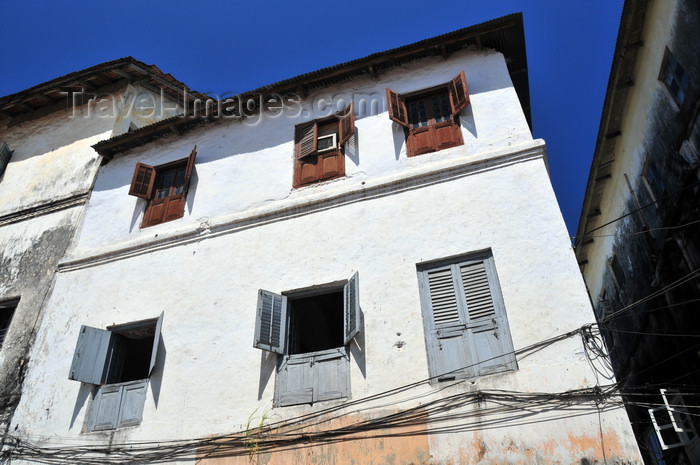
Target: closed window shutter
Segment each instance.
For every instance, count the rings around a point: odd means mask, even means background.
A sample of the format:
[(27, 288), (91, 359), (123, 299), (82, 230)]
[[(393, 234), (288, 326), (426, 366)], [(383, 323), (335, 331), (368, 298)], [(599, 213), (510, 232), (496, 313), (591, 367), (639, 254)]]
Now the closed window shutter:
[(146, 394), (148, 384), (148, 380), (141, 380), (129, 383), (121, 386), (120, 410), (117, 422), (117, 427), (131, 426), (140, 424), (142, 420), (143, 410), (145, 403)]
[(90, 412), (88, 427), (89, 431), (98, 431), (114, 429), (118, 427), (123, 385), (119, 384), (109, 385), (100, 386), (94, 397)]
[(469, 340), (477, 364), (475, 371), (477, 375), (481, 375), (515, 369), (515, 358), (510, 334), (506, 329), (506, 320), (504, 308), (501, 304), (500, 292), (496, 285), (497, 279), (493, 270), (492, 258), (460, 266), (460, 272), (464, 294), (467, 305)]
[(187, 163), (185, 174), (184, 183), (184, 192), (188, 191), (191, 178), (195, 164), (196, 157), (197, 153), (197, 146), (195, 145), (188, 158)]
[(150, 376), (155, 366), (157, 359), (159, 345), (164, 314), (163, 311), (156, 321), (151, 357), (150, 360), (148, 375)]
[(345, 314), (344, 325), (344, 344), (348, 344), (360, 330), (361, 319), (360, 315), (359, 294), (359, 277), (357, 271), (344, 286), (344, 310)]
[(426, 288), (423, 293), (428, 295), (428, 302), (429, 316), (426, 322), (427, 328), (426, 340), (432, 377), (439, 381), (450, 380), (459, 377), (467, 377), (473, 374), (471, 359), (466, 338), (467, 333), (466, 328), (463, 305), (458, 298), (453, 265), (444, 268), (433, 270), (423, 274), (423, 284)]
[(106, 363), (112, 337), (112, 332), (87, 326), (82, 326), (80, 331), (69, 374), (69, 379), (92, 384), (100, 384), (104, 382), (106, 375)]
[(134, 172), (130, 188), (129, 194), (138, 197), (146, 199), (150, 199), (153, 197), (154, 185), (156, 176), (155, 167), (141, 163), (137, 163)]
[(461, 71), (449, 84), (449, 93), (452, 110), (452, 115), (453, 117), (462, 111), (470, 102), (469, 94), (464, 71)]
[(322, 401), (349, 397), (350, 388), (349, 363), (349, 359), (347, 350), (344, 346), (327, 354), (316, 356), (313, 364), (314, 374), (314, 401)]
[(302, 159), (316, 152), (317, 148), (318, 126), (316, 122), (302, 124), (295, 127), (295, 154), (297, 159)]
[(310, 404), (314, 402), (315, 367), (313, 356), (285, 356), (276, 377), (276, 389), (275, 402), (276, 406), (285, 406), (303, 404)]
[(390, 119), (403, 126), (409, 127), (408, 116), (404, 99), (399, 94), (388, 88), (386, 88), (387, 106), (388, 104), (389, 115)]
[(287, 297), (260, 289), (258, 295), (257, 312), (255, 334), (254, 347), (283, 355), (285, 349), (286, 327)]
[(339, 119), (339, 146), (344, 145), (350, 138), (354, 132), (354, 126), (355, 122), (354, 115), (354, 103), (352, 102), (346, 106), (344, 110), (338, 113)]

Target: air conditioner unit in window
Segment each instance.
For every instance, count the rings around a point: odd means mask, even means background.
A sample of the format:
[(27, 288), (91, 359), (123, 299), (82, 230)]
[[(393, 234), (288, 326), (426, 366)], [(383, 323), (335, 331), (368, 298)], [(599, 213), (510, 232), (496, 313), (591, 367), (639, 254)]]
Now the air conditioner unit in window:
[(321, 153), (337, 149), (337, 135), (334, 133), (329, 135), (319, 136), (317, 142), (317, 153)]

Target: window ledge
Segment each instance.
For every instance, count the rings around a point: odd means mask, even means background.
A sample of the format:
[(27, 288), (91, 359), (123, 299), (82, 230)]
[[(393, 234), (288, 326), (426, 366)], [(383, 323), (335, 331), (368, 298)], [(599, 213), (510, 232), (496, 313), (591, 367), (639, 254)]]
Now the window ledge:
[(298, 195), (300, 190), (294, 189), (289, 197), (255, 208), (219, 217), (213, 220), (204, 219), (197, 223), (171, 228), (166, 231), (159, 229), (157, 234), (141, 237), (99, 248), (75, 251), (59, 263), (58, 272), (65, 272), (92, 267), (129, 257), (136, 256), (227, 234), (332, 208), (381, 197), (415, 188), (449, 181), (496, 168), (538, 159), (545, 159), (545, 143), (540, 138), (497, 150), (480, 152), (446, 160), (423, 164), (388, 176), (352, 181), (352, 178), (344, 178), (351, 182), (331, 183), (316, 192), (305, 191), (305, 195)]

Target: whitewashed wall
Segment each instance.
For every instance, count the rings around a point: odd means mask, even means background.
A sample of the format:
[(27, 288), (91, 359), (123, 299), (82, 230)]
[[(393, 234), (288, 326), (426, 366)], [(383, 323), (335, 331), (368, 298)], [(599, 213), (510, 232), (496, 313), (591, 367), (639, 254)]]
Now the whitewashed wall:
[[(407, 159), (402, 132), (385, 113), (357, 118), (356, 154), (346, 156), (346, 178), (293, 191), (292, 187), (294, 121), (283, 117), (255, 125), (223, 121), (134, 150), (101, 167), (79, 237), (62, 265), (30, 362), (24, 397), (11, 426), (15, 434), (47, 438), (44, 444), (192, 438), (241, 430), (255, 412), (270, 409), (274, 388), (274, 358), (252, 347), (258, 288), (280, 292), (349, 278), (357, 270), (360, 278), (360, 304), (365, 318), (361, 337), (351, 345), (351, 399), (357, 399), (429, 377), (416, 269), (418, 263), (491, 248), (516, 350), (594, 321), (588, 299), (546, 171), (543, 141), (532, 139), (500, 54), (465, 52), (446, 60), (427, 60), (381, 76), (381, 81), (355, 80), (340, 92), (383, 92), (386, 86), (402, 93), (444, 83), (465, 69), (473, 103), (460, 115), (465, 146)], [(91, 387), (67, 379), (80, 325), (100, 327), (158, 316), (165, 311), (162, 333), (164, 346), (151, 379), (141, 426), (109, 432), (83, 433)], [(516, 372), (488, 376), (441, 391), (427, 384), (403, 395), (439, 396), (463, 390), (494, 389), (555, 392), (594, 385), (595, 377), (584, 357), (580, 338), (571, 338), (522, 360)], [(137, 161), (156, 165), (186, 156), (195, 143), (198, 147), (196, 171), (183, 219), (139, 230), (144, 203), (126, 194)], [(597, 435), (598, 423), (589, 418), (565, 420), (546, 431), (512, 427), (508, 433), (527, 448), (566, 441), (573, 435)], [(627, 457), (635, 457), (635, 447), (623, 411), (603, 416), (603, 429), (617, 439)], [(448, 438), (434, 438), (431, 444), (437, 461), (457, 456), (462, 445)], [(272, 419), (282, 419), (344, 402), (271, 409)], [(551, 460), (572, 459), (566, 447)]]

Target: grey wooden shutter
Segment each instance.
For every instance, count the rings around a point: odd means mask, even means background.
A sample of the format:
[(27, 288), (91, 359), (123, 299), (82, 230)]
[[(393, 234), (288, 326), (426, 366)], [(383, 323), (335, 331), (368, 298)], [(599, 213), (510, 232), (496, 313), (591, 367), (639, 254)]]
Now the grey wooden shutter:
[(280, 354), (284, 354), (286, 338), (286, 325), (287, 297), (267, 291), (261, 289), (258, 293), (258, 297), (254, 347)]
[(424, 318), (426, 326), (426, 339), (431, 377), (435, 377), (438, 381), (449, 380), (461, 377), (467, 377), (472, 375), (472, 363), (466, 339), (466, 322), (463, 305), (456, 292), (456, 279), (453, 266), (448, 266), (422, 273), (422, 291), (424, 312), (428, 311)]
[(469, 321), (468, 326), (469, 333), (468, 338), (476, 362), (475, 373), (481, 375), (515, 369), (515, 359), (511, 337), (508, 330), (507, 321), (493, 262), (492, 258), (460, 266), (460, 273)]
[(469, 94), (464, 71), (461, 71), (449, 84), (449, 94), (453, 117), (462, 111), (470, 102)]
[(302, 159), (316, 152), (317, 148), (318, 130), (318, 124), (314, 121), (295, 126), (295, 154), (297, 159)]
[(357, 271), (344, 286), (344, 311), (345, 315), (344, 320), (344, 344), (348, 344), (355, 335), (359, 333), (361, 321), (359, 299), (359, 277)]
[(277, 372), (275, 388), (275, 406), (285, 406), (303, 404), (311, 404), (314, 400), (314, 395), (315, 373), (313, 356), (301, 355), (285, 356)]
[(0, 175), (2, 175), (7, 165), (8, 165), (13, 152), (9, 148), (6, 142), (2, 142), (0, 145)]
[(129, 192), (130, 195), (146, 199), (151, 199), (153, 196), (154, 187), (156, 175), (155, 167), (141, 163), (137, 163), (133, 174)]
[(323, 354), (316, 355), (314, 358), (313, 372), (314, 384), (314, 401), (322, 401), (349, 397), (350, 390), (349, 359), (346, 347), (330, 350)]
[(145, 402), (148, 380), (140, 380), (122, 385), (120, 404), (120, 409), (117, 423), (117, 427), (130, 426), (141, 424)]
[(156, 362), (157, 358), (159, 344), (164, 313), (163, 311), (158, 318), (155, 325), (155, 330), (151, 356), (148, 374), (150, 378), (152, 372)]
[(110, 331), (104, 330), (82, 325), (80, 331), (69, 374), (69, 379), (92, 384), (102, 384), (106, 375), (106, 365), (110, 342), (112, 335)]
[(118, 425), (123, 385), (119, 384), (101, 386), (97, 391), (92, 402), (88, 424), (89, 431), (98, 431), (116, 429)]
[(409, 127), (408, 115), (404, 99), (399, 94), (388, 88), (386, 88), (386, 93), (388, 109), (390, 119), (405, 127)]

